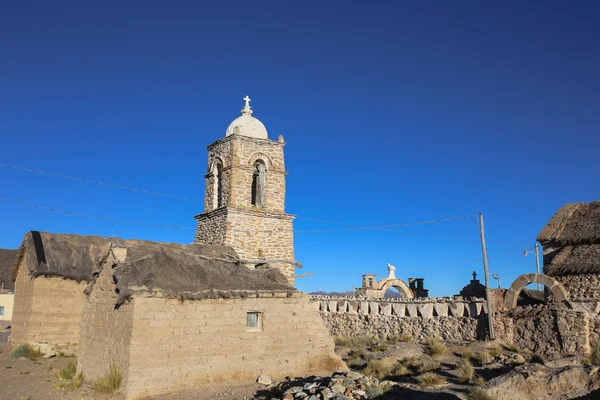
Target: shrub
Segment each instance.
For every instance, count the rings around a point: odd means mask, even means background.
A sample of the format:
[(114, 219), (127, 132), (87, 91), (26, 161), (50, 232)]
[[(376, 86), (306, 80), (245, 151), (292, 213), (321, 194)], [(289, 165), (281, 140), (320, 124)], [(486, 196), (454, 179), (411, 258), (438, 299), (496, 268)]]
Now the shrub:
[(473, 379), (475, 370), (473, 366), (468, 359), (461, 359), (458, 364), (457, 370), (456, 370), (459, 381), (464, 384), (470, 383)]
[(92, 384), (92, 388), (96, 393), (107, 394), (114, 394), (118, 392), (120, 388), (122, 380), (122, 374), (120, 369), (115, 365), (111, 365), (108, 370), (106, 374), (102, 377), (96, 380)]
[(371, 375), (378, 379), (382, 379), (390, 374), (392, 370), (392, 366), (386, 364), (380, 360), (375, 360), (368, 363), (366, 367), (362, 372), (366, 375)]
[(10, 353), (9, 358), (25, 358), (29, 359), (34, 360), (38, 357), (43, 356), (40, 350), (28, 344), (23, 344), (18, 346)]
[(431, 372), (428, 372), (423, 374), (418, 377), (418, 381), (422, 384), (426, 386), (439, 386), (443, 385), (447, 383), (446, 380), (442, 377), (436, 374)]
[(470, 400), (495, 400), (487, 394), (483, 389), (477, 388), (473, 388), (471, 389), (470, 389), (467, 395), (467, 399)]
[(535, 353), (530, 357), (529, 362), (532, 363), (536, 363), (540, 364), (545, 365), (546, 361), (542, 354), (536, 353)]
[(427, 347), (427, 352), (431, 357), (436, 358), (446, 353), (447, 349), (446, 345), (436, 339), (432, 338), (428, 338), (425, 343)]
[(479, 352), (481, 353), (476, 353), (473, 357), (474, 361), (475, 359), (479, 364), (483, 365), (491, 363), (494, 360), (490, 353), (486, 352)]

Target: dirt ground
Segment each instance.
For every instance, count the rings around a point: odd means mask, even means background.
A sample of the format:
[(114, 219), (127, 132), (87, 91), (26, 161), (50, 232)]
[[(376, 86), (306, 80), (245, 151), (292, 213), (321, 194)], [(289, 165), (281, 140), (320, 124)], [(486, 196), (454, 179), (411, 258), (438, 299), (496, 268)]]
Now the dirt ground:
[[(0, 356), (0, 400), (118, 400), (123, 398), (119, 395), (101, 397), (95, 394), (85, 381), (81, 388), (73, 390), (58, 387), (59, 379), (55, 376), (59, 370), (67, 365), (73, 358), (65, 357), (55, 357), (48, 359), (39, 358), (35, 360), (9, 358), (8, 351), (1, 351)], [(440, 360), (441, 367), (435, 372), (447, 380), (447, 384), (436, 389), (428, 389), (419, 384), (414, 375), (401, 376), (396, 379), (401, 385), (393, 396), (385, 397), (387, 399), (465, 399), (468, 389), (473, 386), (460, 384), (454, 374), (456, 365), (467, 351), (473, 354), (488, 351), (490, 344), (482, 342), (474, 343), (447, 343), (447, 352)], [(360, 346), (337, 346), (336, 351), (347, 363), (351, 369), (361, 372), (368, 365), (369, 361), (378, 360), (392, 364), (400, 359), (415, 358), (424, 360), (428, 358), (424, 351), (425, 347), (421, 344), (400, 342), (371, 345), (367, 344)], [(256, 384), (235, 387), (204, 387), (196, 390), (166, 394), (147, 398), (145, 400), (253, 400), (258, 390), (263, 389)], [(510, 371), (510, 367), (497, 363), (484, 366), (476, 367), (476, 375), (486, 381)], [(0, 349), (5, 346), (9, 331), (0, 332)], [(579, 399), (599, 399), (600, 394), (596, 393)]]

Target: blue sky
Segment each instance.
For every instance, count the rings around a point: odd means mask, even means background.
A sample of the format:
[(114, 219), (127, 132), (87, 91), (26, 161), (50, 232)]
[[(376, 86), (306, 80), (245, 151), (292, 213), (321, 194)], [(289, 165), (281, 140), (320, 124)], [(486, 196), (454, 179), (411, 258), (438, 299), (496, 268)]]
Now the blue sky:
[[(208, 145), (224, 135), (227, 125), (239, 115), (244, 95), (251, 96), (254, 113), (266, 126), (272, 139), (281, 133), (286, 138), (287, 211), (300, 216), (363, 225), (382, 225), (434, 219), (484, 212), (491, 270), (499, 272), (504, 287), (520, 274), (535, 270), (534, 257), (523, 257), (522, 248), (534, 245), (537, 233), (563, 203), (600, 200), (598, 179), (600, 138), (600, 4), (584, 0), (576, 2), (529, 1), (265, 2), (14, 2), (4, 5), (0, 17), (0, 162), (100, 181), (202, 199)], [(296, 258), (314, 275), (297, 281), (300, 290), (346, 290), (361, 283), (361, 273), (385, 274), (388, 261), (396, 266), (399, 278), (423, 277), (431, 295), (451, 295), (468, 283), (472, 270), (482, 272), (477, 227), (469, 218), (432, 225), (378, 230), (295, 233)], [(202, 203), (141, 194), (8, 169), (0, 167), (0, 196), (70, 211), (141, 222), (186, 226), (192, 229), (151, 228), (82, 218), (0, 201), (0, 248), (16, 248), (28, 229), (190, 243), (193, 239), (194, 215), (202, 211)], [(297, 230), (344, 228), (299, 218), (294, 224)]]

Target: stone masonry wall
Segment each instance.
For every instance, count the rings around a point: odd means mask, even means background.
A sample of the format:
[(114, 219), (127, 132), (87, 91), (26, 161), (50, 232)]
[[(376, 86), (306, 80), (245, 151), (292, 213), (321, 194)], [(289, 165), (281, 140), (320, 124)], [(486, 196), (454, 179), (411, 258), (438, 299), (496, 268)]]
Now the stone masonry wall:
[(584, 354), (590, 351), (589, 341), (590, 323), (588, 313), (562, 309), (553, 309), (545, 306), (525, 307), (520, 307), (504, 312), (495, 313), (493, 322), (497, 339), (516, 344), (522, 348), (541, 353), (548, 354), (557, 353)]
[(203, 214), (197, 218), (198, 220), (195, 239), (193, 242), (214, 245), (221, 245), (225, 244), (226, 230), (227, 212), (227, 208), (221, 208), (207, 214)]
[(600, 274), (582, 274), (580, 275), (575, 275), (555, 276), (554, 278), (562, 284), (569, 294), (571, 300), (576, 300), (589, 299), (600, 300)]
[[(241, 257), (247, 259), (286, 259), (294, 262), (293, 235), (292, 225), (294, 216), (285, 214), (285, 171), (283, 151), (284, 143), (269, 140), (250, 138), (237, 135), (233, 135), (217, 141), (209, 146), (209, 169), (216, 158), (223, 162), (223, 177), (222, 185), (223, 207), (214, 209), (214, 189), (215, 175), (209, 171), (206, 177), (205, 204), (204, 213), (196, 216), (197, 226), (195, 241), (199, 243), (231, 245)], [(255, 207), (251, 203), (252, 183), (254, 164), (258, 160), (262, 160), (267, 168), (266, 191), (266, 208)], [(272, 266), (279, 267), (293, 285), (294, 268), (292, 264), (279, 263)]]
[[(253, 382), (259, 374), (267, 374), (276, 379), (292, 376), (319, 374), (328, 374), (344, 366), (334, 352), (333, 341), (318, 314), (305, 295), (289, 298), (257, 298), (222, 300), (185, 301), (138, 297), (133, 300), (134, 314), (130, 351), (130, 369), (127, 388), (127, 397), (148, 395), (211, 384), (224, 383), (229, 384)], [(261, 331), (248, 331), (246, 327), (246, 313), (252, 311), (263, 312), (263, 327)]]
[(76, 352), (78, 347), (80, 334), (80, 326), (84, 303), (84, 290), (86, 283), (55, 277), (39, 277), (31, 279), (27, 269), (24, 265), (20, 265), (15, 288), (15, 306), (13, 318), (13, 329), (11, 333), (11, 343), (20, 343), (37, 342), (50, 344), (56, 349), (68, 353)]
[(114, 308), (116, 295), (115, 288), (112, 278), (112, 266), (107, 262), (96, 280), (89, 296), (85, 297), (85, 303), (81, 326), (81, 341), (78, 362), (78, 370), (84, 372), (86, 379), (93, 380), (103, 376), (111, 364), (117, 365), (123, 373), (122, 387), (125, 391), (128, 381), (129, 347), (131, 334), (133, 305), (129, 303), (122, 304), (118, 309)]
[(465, 300), (461, 298), (393, 299), (377, 299), (373, 298), (363, 299), (351, 297), (319, 296), (311, 296), (314, 307), (320, 311), (321, 315), (332, 335), (341, 336), (369, 336), (383, 338), (392, 335), (412, 335), (416, 340), (421, 340), (431, 337), (447, 340), (474, 340), (484, 335), (485, 315), (485, 301), (479, 299), (475, 300)]

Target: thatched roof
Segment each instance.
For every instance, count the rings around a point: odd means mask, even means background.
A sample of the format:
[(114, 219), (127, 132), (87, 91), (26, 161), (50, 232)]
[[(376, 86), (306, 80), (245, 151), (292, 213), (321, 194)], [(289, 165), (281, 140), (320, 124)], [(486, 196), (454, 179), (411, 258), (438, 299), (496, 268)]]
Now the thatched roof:
[(0, 249), (0, 289), (2, 288), (5, 290), (14, 290), (13, 274), (14, 268), (16, 264), (17, 258), (18, 250)]
[(544, 247), (544, 273), (550, 276), (573, 274), (579, 274), (600, 273), (600, 200), (590, 203), (574, 203), (563, 206), (552, 218), (539, 234), (537, 239)]
[[(232, 247), (195, 244), (189, 245), (89, 236), (29, 232), (25, 237), (20, 250), (31, 276), (55, 276), (74, 280), (91, 282), (85, 292), (91, 291), (100, 267), (113, 268), (118, 294), (117, 305), (132, 295), (142, 293), (153, 295), (191, 299), (243, 297), (259, 293), (278, 293), (282, 295), (290, 295), (296, 291), (278, 269), (250, 270), (243, 265)], [(112, 251), (117, 252), (116, 248), (126, 248), (126, 257), (114, 265), (104, 265)]]
[(536, 239), (544, 246), (548, 244), (555, 245), (600, 244), (600, 201), (596, 201), (591, 203), (577, 203), (567, 204), (560, 208), (545, 227), (544, 227)]

